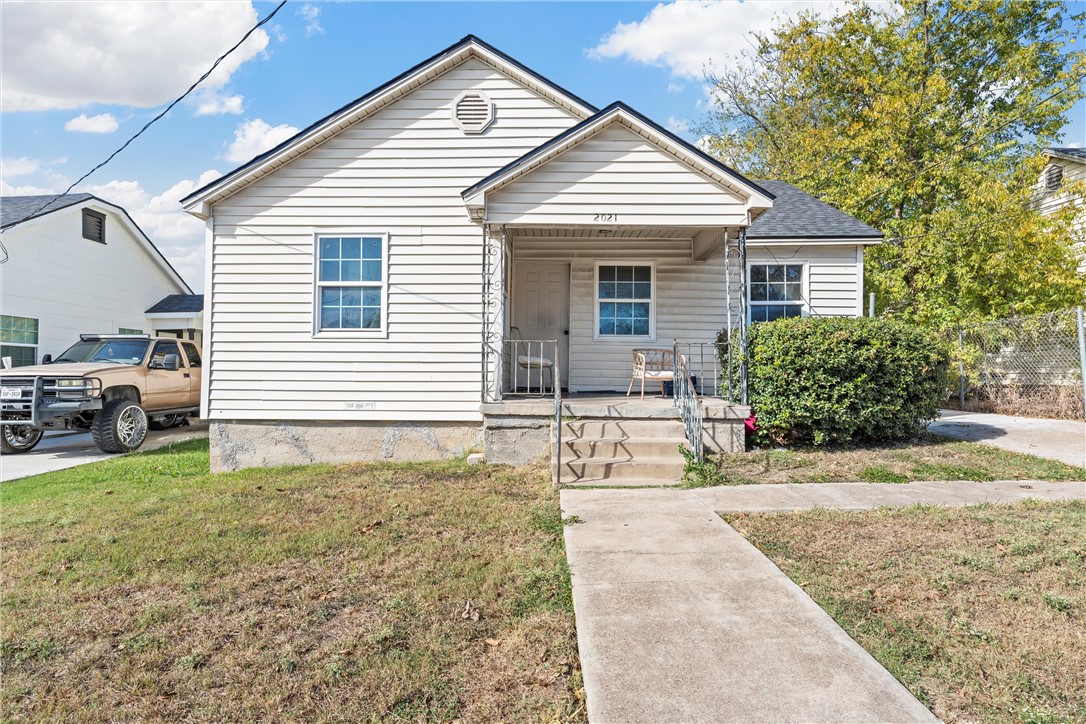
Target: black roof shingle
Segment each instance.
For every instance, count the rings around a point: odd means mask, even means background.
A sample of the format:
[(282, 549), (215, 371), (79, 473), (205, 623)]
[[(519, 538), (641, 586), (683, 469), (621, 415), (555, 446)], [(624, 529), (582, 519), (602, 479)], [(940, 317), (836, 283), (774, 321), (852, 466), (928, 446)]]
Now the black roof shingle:
[(1076, 147), (1052, 147), (1047, 149), (1046, 149), (1049, 154), (1072, 158), (1086, 162), (1086, 148)]
[(815, 239), (822, 238), (845, 239), (881, 239), (883, 234), (867, 224), (784, 181), (763, 180), (756, 183), (775, 196), (774, 206), (757, 218), (749, 227), (747, 233), (747, 240), (770, 239)]
[(9, 196), (0, 198), (0, 229), (85, 201), (94, 197), (88, 193), (78, 193), (58, 196), (54, 195)]
[(145, 313), (149, 314), (154, 313), (198, 313), (203, 311), (203, 294), (173, 294), (166, 297), (147, 309)]

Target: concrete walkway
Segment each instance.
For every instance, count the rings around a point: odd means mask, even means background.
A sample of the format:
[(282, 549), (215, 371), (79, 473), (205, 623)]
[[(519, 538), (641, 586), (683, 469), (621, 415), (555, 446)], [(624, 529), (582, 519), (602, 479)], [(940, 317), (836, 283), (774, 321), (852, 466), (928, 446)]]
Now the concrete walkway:
[(942, 410), (940, 419), (929, 424), (928, 430), (933, 433), (967, 441), (981, 443), (1020, 453), (1026, 453), (1080, 467), (1086, 467), (1086, 421), (1027, 418), (1003, 415)]
[(939, 502), (956, 505), (992, 500), (1017, 500), (1026, 496), (1049, 499), (1086, 497), (1086, 487), (1076, 483), (1013, 483), (980, 484), (920, 483), (909, 485), (776, 485), (690, 490), (565, 489), (560, 495), (563, 513), (581, 520), (565, 527), (565, 541), (571, 569), (578, 638), (590, 722), (727, 722), (732, 721), (787, 722), (931, 722), (936, 718), (768, 559), (716, 515), (717, 510), (787, 510), (814, 505), (854, 508), (913, 502)]

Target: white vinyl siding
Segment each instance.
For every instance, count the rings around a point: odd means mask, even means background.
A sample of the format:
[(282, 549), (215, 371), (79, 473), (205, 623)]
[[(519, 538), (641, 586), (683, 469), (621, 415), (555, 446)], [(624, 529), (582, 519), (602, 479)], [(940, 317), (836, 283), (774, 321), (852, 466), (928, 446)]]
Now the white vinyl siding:
[(624, 126), (614, 124), (487, 196), (487, 219), (492, 223), (589, 225), (602, 224), (657, 226), (716, 227), (734, 226), (745, 223), (746, 213), (744, 201), (737, 195), (714, 183)]
[(856, 245), (840, 245), (824, 246), (816, 244), (793, 246), (759, 246), (753, 243), (748, 246), (748, 264), (790, 265), (804, 264), (804, 316), (857, 316), (861, 309), (863, 289), (862, 258), (858, 256)]
[[(214, 241), (211, 263), (212, 308), (205, 360), (208, 371), (209, 416), (213, 419), (480, 420), (482, 230), (469, 220), (460, 191), (581, 120), (479, 61), (472, 58), (213, 207)], [(315, 234), (347, 230), (387, 230), (387, 339), (313, 338)], [(482, 134), (465, 135), (451, 120), (452, 103), (465, 90), (482, 90), (495, 104), (494, 122)]]

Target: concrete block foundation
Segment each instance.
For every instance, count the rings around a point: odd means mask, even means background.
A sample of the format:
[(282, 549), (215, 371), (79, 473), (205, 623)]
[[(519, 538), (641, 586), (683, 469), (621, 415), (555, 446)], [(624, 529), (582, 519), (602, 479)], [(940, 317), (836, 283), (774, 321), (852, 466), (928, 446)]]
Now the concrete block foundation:
[(256, 467), (314, 463), (336, 463), (366, 461), (421, 461), (457, 457), (483, 445), (483, 429), (478, 423), (456, 422), (280, 421), (212, 421), (209, 428), (211, 472), (221, 472)]

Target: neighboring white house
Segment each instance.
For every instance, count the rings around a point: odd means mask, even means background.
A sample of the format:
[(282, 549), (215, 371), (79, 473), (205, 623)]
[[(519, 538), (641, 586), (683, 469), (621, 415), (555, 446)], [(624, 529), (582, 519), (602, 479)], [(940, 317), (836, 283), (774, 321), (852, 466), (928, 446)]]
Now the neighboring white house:
[(1081, 194), (1068, 192), (1067, 187), (1075, 183), (1086, 183), (1086, 148), (1060, 147), (1062, 148), (1049, 148), (1045, 151), (1048, 161), (1041, 173), (1037, 183), (1036, 203), (1042, 214), (1050, 214), (1069, 205), (1080, 207), (1075, 228), (1079, 232), (1086, 230), (1086, 199)]
[[(122, 208), (86, 193), (59, 196), (15, 196), (0, 198), (0, 238), (6, 250), (6, 258), (0, 266), (0, 340), (2, 355), (18, 366), (39, 362), (44, 354), (58, 355), (76, 341), (81, 333), (159, 333), (196, 339), (202, 324), (202, 297), (194, 293)], [(169, 312), (155, 311), (157, 307), (170, 300)], [(178, 308), (184, 308), (184, 316), (178, 316)]]
[[(672, 347), (673, 338), (709, 347), (726, 324), (796, 315), (859, 315), (863, 307), (863, 247), (881, 241), (880, 232), (784, 183), (749, 180), (619, 102), (599, 110), (471, 35), (182, 200), (185, 209), (207, 222), (206, 278), (207, 312), (203, 414), (212, 420), (212, 463), (215, 470), (305, 460), (440, 457), (486, 442), (488, 458), (517, 461), (536, 456), (546, 440), (547, 406), (502, 407), (515, 391), (518, 359), (532, 376), (536, 357), (555, 364), (567, 394), (628, 390), (632, 348)], [(730, 450), (746, 410), (724, 406), (705, 411), (706, 420), (727, 420)], [(526, 354), (512, 346), (517, 337), (559, 342)], [(742, 284), (743, 237), (749, 284)]]

